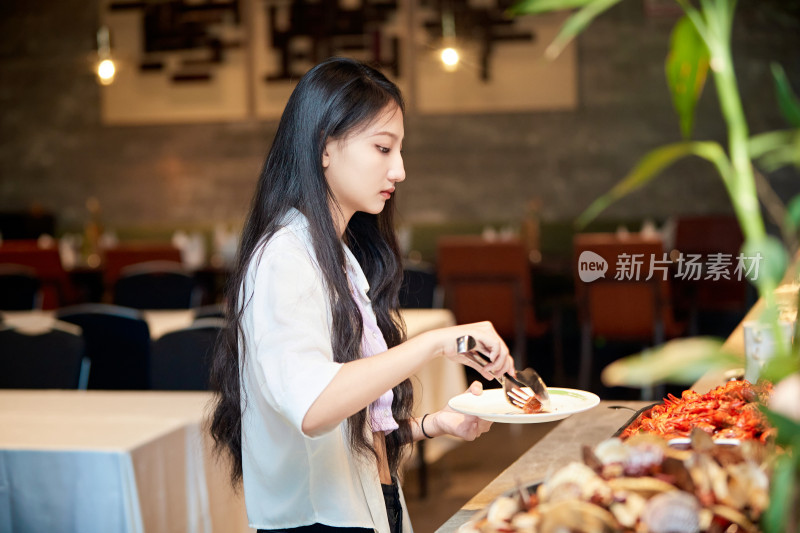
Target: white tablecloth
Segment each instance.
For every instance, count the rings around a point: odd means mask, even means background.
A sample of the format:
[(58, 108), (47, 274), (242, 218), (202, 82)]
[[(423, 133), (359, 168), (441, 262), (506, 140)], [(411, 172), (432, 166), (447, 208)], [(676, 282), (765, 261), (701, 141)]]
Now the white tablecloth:
[[(0, 390), (0, 533), (36, 531), (89, 533), (249, 531), (243, 501), (231, 488), (224, 465), (217, 464), (210, 451), (210, 438), (203, 428), (211, 393), (202, 392), (110, 391), (48, 391)], [(462, 366), (442, 358), (431, 362), (412, 378), (416, 396), (415, 413), (420, 414), (441, 409), (449, 398), (467, 389)], [(403, 310), (409, 337), (431, 329), (454, 325), (453, 314), (446, 310)], [(154, 333), (161, 334), (191, 323), (191, 311), (152, 311), (144, 313)], [(425, 451), (426, 461), (432, 461), (459, 442), (442, 438), (429, 441)], [(6, 313), (6, 322), (38, 319), (30, 313)]]
[(243, 502), (230, 486), (225, 469), (212, 458), (208, 436), (202, 429), (205, 410), (212, 394), (204, 392), (44, 391), (6, 390), (0, 394), (0, 532), (19, 532), (173, 532), (249, 531)]
[[(194, 310), (142, 310), (143, 317), (148, 325), (151, 337), (154, 341), (169, 332), (184, 328), (190, 325), (194, 319)], [(29, 331), (46, 330), (50, 328), (54, 319), (55, 311), (51, 310), (34, 310), (32, 311), (6, 311), (2, 313), (3, 322), (16, 328)]]

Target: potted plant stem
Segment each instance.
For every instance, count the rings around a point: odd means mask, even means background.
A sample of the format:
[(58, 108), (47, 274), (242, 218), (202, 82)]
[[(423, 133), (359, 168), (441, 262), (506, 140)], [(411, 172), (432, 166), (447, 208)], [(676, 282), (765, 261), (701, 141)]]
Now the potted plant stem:
[[(735, 74), (731, 40), (736, 4), (736, 0), (675, 0), (684, 13), (673, 28), (665, 67), (666, 78), (679, 120), (683, 140), (656, 148), (643, 156), (629, 173), (609, 191), (594, 201), (578, 219), (577, 226), (583, 227), (613, 202), (650, 181), (671, 164), (684, 157), (697, 156), (710, 162), (721, 177), (744, 236), (743, 255), (761, 255), (763, 268), (754, 282), (765, 305), (760, 320), (771, 328), (776, 345), (774, 355), (762, 372), (762, 377), (776, 384), (772, 403), (763, 409), (777, 430), (776, 442), (787, 452), (778, 456), (773, 466), (770, 507), (763, 517), (762, 526), (769, 532), (794, 530), (797, 526), (797, 509), (800, 505), (800, 412), (800, 343), (788, 345), (780, 333), (779, 317), (774, 294), (787, 266), (787, 251), (779, 239), (767, 234), (759, 205), (756, 162), (768, 171), (788, 164), (800, 168), (800, 101), (792, 90), (781, 66), (773, 63), (772, 72), (779, 106), (787, 123), (787, 129), (750, 135)], [(657, 357), (641, 355), (626, 358), (620, 365), (628, 367), (627, 385), (652, 386), (657, 379), (685, 383), (697, 378), (717, 362), (728, 360), (718, 351), (722, 343), (699, 339), (684, 339), (665, 344)], [(545, 54), (553, 59), (599, 15), (623, 0), (522, 0), (510, 9), (510, 15), (517, 16), (573, 9)], [(695, 108), (709, 72), (714, 82), (722, 116), (727, 129), (727, 146), (713, 141), (691, 140)], [(785, 240), (792, 246), (800, 223), (800, 196), (789, 202), (782, 230)]]

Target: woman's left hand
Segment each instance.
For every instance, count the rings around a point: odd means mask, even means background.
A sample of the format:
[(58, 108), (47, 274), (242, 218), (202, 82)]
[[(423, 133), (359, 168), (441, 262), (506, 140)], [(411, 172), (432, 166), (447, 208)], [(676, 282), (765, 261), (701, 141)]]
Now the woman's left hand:
[[(468, 415), (455, 411), (448, 406), (443, 409), (429, 416), (426, 420), (426, 428), (430, 421), (434, 423), (435, 431), (437, 435), (452, 435), (468, 441), (472, 441), (490, 429), (492, 423), (472, 415)], [(468, 392), (477, 395), (481, 395), (483, 391), (482, 384), (476, 380), (469, 387)]]

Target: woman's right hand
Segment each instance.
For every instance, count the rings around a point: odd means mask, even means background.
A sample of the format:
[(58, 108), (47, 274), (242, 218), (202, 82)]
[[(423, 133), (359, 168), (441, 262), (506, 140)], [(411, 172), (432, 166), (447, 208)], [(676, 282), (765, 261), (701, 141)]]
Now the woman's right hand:
[[(507, 372), (511, 375), (515, 375), (513, 360), (505, 343), (495, 330), (491, 322), (485, 321), (476, 323), (460, 325), (431, 331), (428, 333), (436, 344), (435, 353), (446, 357), (454, 361), (475, 369), (488, 381)], [(470, 335), (476, 340), (476, 349), (491, 359), (492, 362), (483, 367), (470, 358), (458, 353), (456, 339), (464, 335)]]

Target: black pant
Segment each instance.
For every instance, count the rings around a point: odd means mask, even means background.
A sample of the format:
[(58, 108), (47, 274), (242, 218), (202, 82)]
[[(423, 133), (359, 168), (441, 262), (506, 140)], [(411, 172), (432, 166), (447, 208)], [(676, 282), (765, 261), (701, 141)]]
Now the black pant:
[[(392, 485), (381, 484), (387, 512), (389, 524), (391, 533), (402, 533), (402, 523), (403, 511), (399, 495), (399, 491), (397, 482), (395, 479)], [(259, 529), (256, 533), (360, 533), (374, 531), (370, 529), (360, 528), (339, 528), (318, 524), (309, 525), (296, 528), (275, 530), (267, 530)]]
[(362, 533), (367, 532), (372, 533), (373, 529), (357, 528), (340, 528), (318, 524), (313, 524), (313, 525), (287, 529), (271, 530), (258, 529), (256, 533), (324, 533), (328, 532), (345, 533)]
[(384, 497), (388, 517), (390, 533), (402, 533), (402, 525), (403, 511), (401, 501), (399, 495), (399, 487), (395, 478), (392, 485), (383, 484), (381, 485)]

